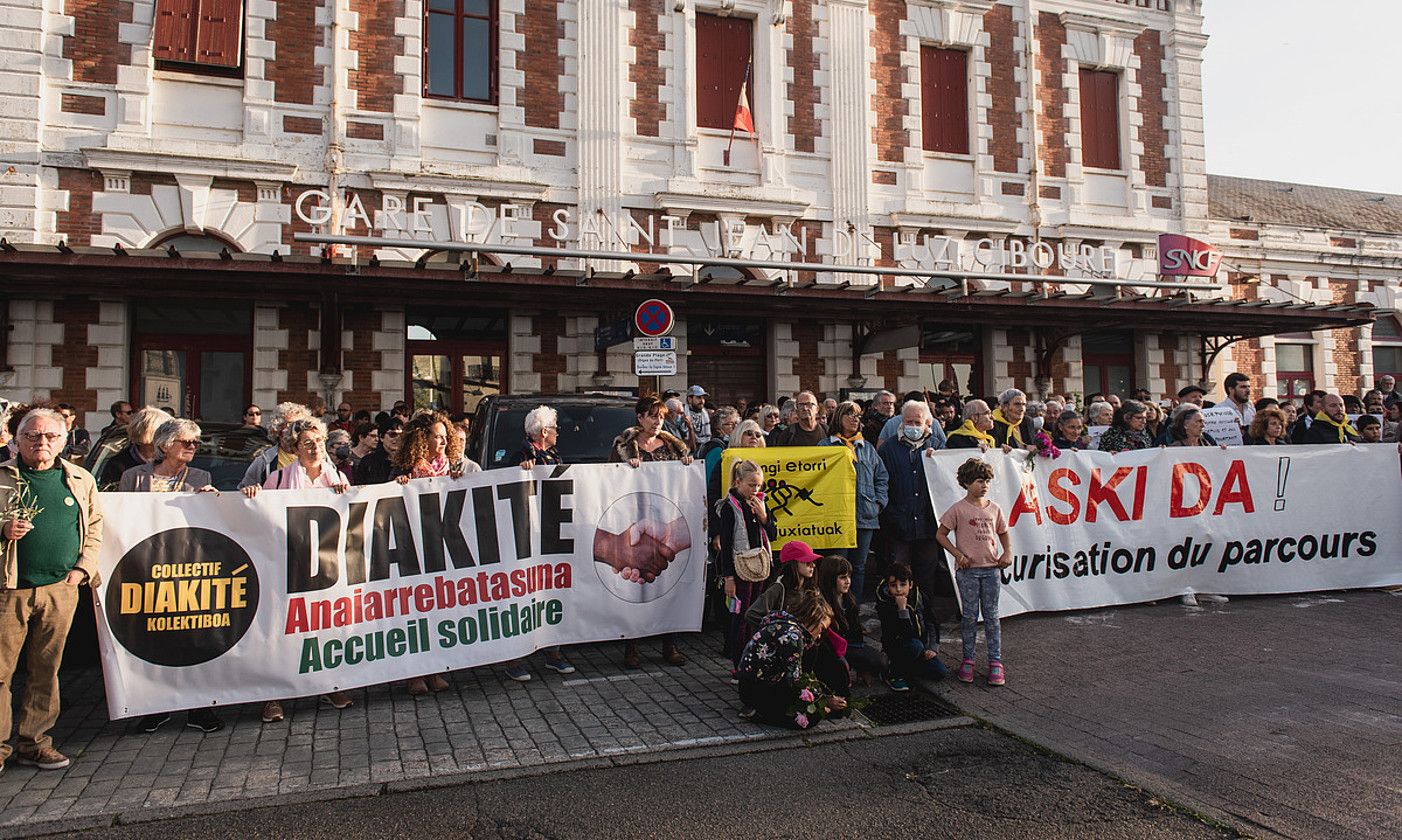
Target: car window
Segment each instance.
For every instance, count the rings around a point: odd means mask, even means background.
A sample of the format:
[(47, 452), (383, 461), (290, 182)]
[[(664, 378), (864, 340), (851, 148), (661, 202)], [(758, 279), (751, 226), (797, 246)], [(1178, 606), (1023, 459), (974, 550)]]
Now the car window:
[[(211, 430), (206, 428), (202, 432), (201, 443), (190, 466), (210, 472), (215, 487), (220, 490), (236, 490), (248, 467), (255, 457), (271, 444), (261, 434), (244, 429)], [(101, 477), (107, 462), (127, 448), (128, 440), (124, 432), (109, 438), (89, 456), (86, 467), (94, 476)], [(99, 490), (110, 491), (117, 490), (117, 477), (99, 486)]]
[[(631, 406), (613, 405), (566, 404), (556, 405), (560, 430), (558, 445), (563, 463), (601, 463), (608, 460), (613, 441), (620, 432), (636, 424), (636, 416)], [(507, 459), (524, 444), (524, 418), (534, 406), (499, 406), (493, 418), (486, 453), (488, 462), (481, 465), (485, 470), (504, 466)]]

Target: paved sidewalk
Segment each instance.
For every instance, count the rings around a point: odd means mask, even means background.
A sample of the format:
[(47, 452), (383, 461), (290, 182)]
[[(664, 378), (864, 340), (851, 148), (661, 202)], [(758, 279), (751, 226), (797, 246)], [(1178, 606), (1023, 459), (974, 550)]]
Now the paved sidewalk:
[[(941, 693), (966, 711), (1056, 751), (1092, 763), (1187, 806), (1225, 817), (1248, 834), (1296, 837), (1402, 838), (1402, 596), (1374, 591), (1233, 599), (1228, 605), (1185, 608), (1176, 602), (1074, 613), (1017, 617), (1002, 624), (1009, 685), (997, 690), (979, 682), (941, 686)], [(958, 656), (947, 641), (946, 654)]]
[[(63, 674), (64, 710), (54, 734), (57, 747), (74, 760), (67, 770), (47, 772), (9, 762), (0, 778), (0, 834), (25, 834), (109, 823), (115, 815), (287, 794), (355, 795), (357, 789), (413, 780), (703, 746), (801, 737), (792, 733), (739, 720), (738, 692), (728, 683), (729, 662), (719, 655), (719, 634), (678, 636), (690, 663), (680, 668), (661, 664), (656, 643), (643, 643), (644, 667), (636, 671), (621, 668), (622, 644), (590, 645), (565, 651), (578, 672), (562, 677), (545, 667), (538, 656), (531, 660), (533, 679), (524, 685), (507, 679), (500, 665), (455, 673), (452, 690), (415, 699), (398, 686), (352, 691), (356, 705), (342, 712), (319, 706), (316, 697), (285, 704), (285, 722), (263, 725), (257, 703), (223, 711), (227, 729), (209, 736), (185, 727), (180, 713), (155, 734), (127, 733), (133, 721), (109, 722), (98, 669)], [(860, 730), (859, 722), (822, 723), (822, 731)]]

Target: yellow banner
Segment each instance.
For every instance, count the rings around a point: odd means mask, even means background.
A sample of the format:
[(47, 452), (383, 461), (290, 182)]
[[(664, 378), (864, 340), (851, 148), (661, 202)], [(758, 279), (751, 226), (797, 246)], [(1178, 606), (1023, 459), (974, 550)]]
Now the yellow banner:
[(856, 474), (848, 449), (840, 446), (791, 447), (726, 449), (722, 457), (722, 484), (728, 493), (732, 465), (736, 459), (753, 459), (765, 472), (764, 490), (766, 507), (778, 530), (778, 539), (772, 546), (776, 550), (790, 540), (801, 540), (816, 550), (856, 547)]

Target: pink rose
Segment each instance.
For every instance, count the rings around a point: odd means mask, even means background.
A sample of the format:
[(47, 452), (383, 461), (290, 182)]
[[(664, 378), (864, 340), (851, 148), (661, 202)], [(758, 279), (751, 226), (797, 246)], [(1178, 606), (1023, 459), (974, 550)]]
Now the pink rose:
[(799, 698), (803, 703), (810, 703), (814, 701), (815, 697), (810, 689), (805, 688), (800, 691)]
[(799, 728), (807, 728), (810, 723), (809, 718), (804, 714), (801, 713), (795, 716), (795, 721)]

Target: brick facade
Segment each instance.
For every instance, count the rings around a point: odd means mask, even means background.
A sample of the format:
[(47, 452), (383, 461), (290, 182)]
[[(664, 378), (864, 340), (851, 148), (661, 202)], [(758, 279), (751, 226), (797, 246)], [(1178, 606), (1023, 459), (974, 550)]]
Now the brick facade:
[(907, 15), (906, 0), (870, 0), (872, 21), (870, 41), (875, 53), (875, 60), (872, 65), (872, 77), (876, 84), (871, 104), (876, 117), (872, 130), (878, 161), (899, 163), (904, 161), (906, 148), (910, 145), (909, 132), (904, 124), (909, 108), (903, 89), (909, 71), (902, 63), (902, 51), (905, 47), (905, 38), (901, 30)]
[(74, 19), (73, 34), (63, 37), (63, 56), (73, 63), (72, 76), (74, 81), (108, 85), (117, 83), (117, 66), (131, 62), (131, 47), (118, 41), (120, 25), (132, 22), (133, 6), (131, 0), (69, 0), (64, 5), (64, 12)]
[(1040, 80), (1037, 86), (1037, 98), (1039, 110), (1038, 127), (1041, 138), (1039, 153), (1044, 172), (1048, 177), (1065, 177), (1068, 157), (1066, 143), (1069, 121), (1067, 113), (1067, 95), (1062, 78), (1066, 65), (1062, 51), (1067, 39), (1065, 28), (1056, 14), (1049, 12), (1041, 12), (1038, 19), (1037, 32), (1038, 45), (1037, 64)]
[(557, 314), (539, 314), (533, 317), (534, 334), (540, 338), (540, 351), (533, 356), (534, 372), (540, 376), (540, 392), (545, 393), (556, 393), (562, 390), (561, 382), (568, 370), (568, 358), (560, 352), (560, 339), (566, 332), (566, 319), (563, 315)]
[(307, 303), (289, 302), (281, 305), (278, 314), (278, 327), (287, 332), (287, 348), (278, 351), (278, 367), (287, 374), (287, 387), (278, 390), (277, 401), (305, 401), (309, 397), (307, 385), (309, 374), (319, 371), (319, 350), (310, 345), (310, 333), (319, 327), (319, 311)]
[(818, 394), (822, 391), (821, 380), (826, 371), (826, 363), (819, 350), (819, 343), (823, 338), (823, 325), (806, 321), (792, 324), (792, 338), (798, 343), (799, 349), (798, 355), (793, 360), (793, 374), (798, 377), (800, 390), (811, 390)]
[[(403, 14), (404, 0), (351, 0), (351, 9), (358, 15), (358, 28), (349, 32), (349, 48), (357, 53), (356, 65), (348, 69), (350, 88), (356, 92), (356, 106), (359, 110), (389, 113), (394, 110), (394, 96), (400, 90), (401, 78), (395, 69), (395, 58), (403, 52), (403, 38), (395, 35), (395, 20)], [(382, 139), (363, 137), (358, 139)]]
[(815, 0), (793, 0), (792, 11), (788, 18), (787, 33), (793, 42), (786, 55), (788, 66), (793, 76), (787, 87), (787, 98), (792, 104), (792, 112), (788, 118), (788, 132), (792, 138), (794, 150), (800, 152), (814, 152), (815, 139), (821, 135), (821, 125), (816, 116), (816, 109), (822, 95), (815, 83), (814, 74), (817, 64), (814, 49), (818, 28), (814, 15)]
[(65, 240), (71, 245), (89, 245), (93, 234), (100, 232), (100, 220), (92, 214), (92, 194), (102, 189), (102, 179), (99, 173), (88, 170), (70, 169), (60, 169), (58, 173), (58, 187), (67, 193), (67, 210), (58, 210), (56, 228), (60, 238)]
[(54, 360), (62, 369), (62, 386), (50, 392), (50, 400), (55, 403), (64, 402), (74, 405), (80, 412), (97, 410), (97, 391), (87, 387), (87, 370), (98, 365), (98, 349), (89, 344), (87, 328), (99, 322), (99, 302), (75, 298), (66, 298), (54, 304), (54, 321), (64, 327), (63, 348), (55, 348)]
[(661, 124), (666, 116), (666, 107), (661, 101), (661, 89), (666, 78), (660, 63), (664, 40), (660, 28), (664, 7), (663, 0), (629, 0), (629, 7), (636, 21), (630, 35), (630, 43), (634, 50), (634, 60), (629, 68), (629, 80), (634, 86), (634, 96), (630, 105), (630, 114), (635, 122), (635, 130), (639, 136), (659, 137)]
[(564, 57), (560, 54), (559, 43), (564, 33), (564, 25), (558, 14), (559, 3), (554, 0), (526, 0), (526, 15), (517, 19), (518, 31), (524, 36), (526, 57), (524, 62), (525, 85), (520, 94), (524, 104), (527, 126), (560, 129), (560, 114), (564, 107), (564, 97), (560, 89), (559, 80), (564, 74)]
[(991, 103), (989, 109), (992, 137), (989, 145), (995, 171), (1017, 173), (1023, 152), (1022, 145), (1016, 137), (1022, 125), (1022, 115), (1017, 106), (1020, 86), (1015, 76), (1016, 69), (1022, 65), (1022, 58), (1015, 49), (1014, 41), (1019, 29), (1012, 16), (1012, 6), (995, 5), (984, 16), (984, 27), (989, 37), (989, 45), (985, 53), (992, 69), (987, 85)]
[(342, 349), (342, 369), (349, 374), (354, 387), (345, 390), (341, 398), (357, 407), (384, 406), (383, 395), (372, 387), (375, 372), (381, 369), (381, 355), (374, 347), (375, 332), (382, 328), (383, 314), (378, 311), (364, 306), (344, 306), (342, 310), (342, 331), (349, 334), (350, 340)]
[(1138, 101), (1143, 121), (1139, 131), (1144, 148), (1140, 162), (1146, 185), (1157, 187), (1166, 187), (1169, 164), (1166, 154), (1169, 137), (1165, 126), (1166, 112), (1167, 82), (1163, 67), (1163, 49), (1160, 31), (1149, 29), (1139, 35), (1133, 45), (1141, 64), (1137, 72), (1137, 79), (1142, 91)]
[(324, 42), (323, 29), (316, 24), (317, 9), (320, 4), (311, 0), (300, 0), (296, 2), (278, 2), (277, 17), (266, 24), (267, 38), (275, 44), (276, 60), (267, 62), (266, 76), (274, 85), (274, 97), (277, 102), (313, 105), (315, 88), (324, 83), (324, 69), (315, 63), (315, 48)]

